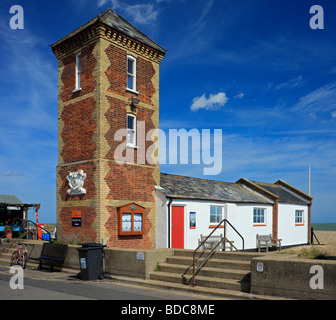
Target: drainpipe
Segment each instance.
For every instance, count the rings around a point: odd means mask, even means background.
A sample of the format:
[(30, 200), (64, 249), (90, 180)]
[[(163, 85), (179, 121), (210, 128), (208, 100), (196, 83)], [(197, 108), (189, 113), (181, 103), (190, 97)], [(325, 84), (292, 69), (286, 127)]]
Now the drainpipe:
[(171, 230), (170, 226), (171, 226), (170, 220), (171, 212), (171, 204), (173, 200), (173, 198), (169, 198), (168, 197), (169, 201), (167, 205), (168, 209), (168, 248), (170, 248), (171, 247), (170, 242), (170, 236)]

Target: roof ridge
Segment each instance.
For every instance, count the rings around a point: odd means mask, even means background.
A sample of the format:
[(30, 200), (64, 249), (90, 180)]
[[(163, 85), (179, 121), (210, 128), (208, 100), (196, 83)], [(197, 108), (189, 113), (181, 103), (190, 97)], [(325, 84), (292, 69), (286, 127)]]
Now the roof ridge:
[(131, 23), (125, 19), (115, 11), (113, 9), (109, 8), (105, 10), (105, 11), (98, 15), (98, 19), (104, 23), (106, 24), (106, 19), (103, 20), (101, 19), (103, 15), (104, 15), (108, 12), (112, 12), (118, 16), (119, 18), (132, 27), (139, 33), (146, 38), (158, 46), (165, 51), (168, 51), (160, 45), (155, 41), (149, 37), (141, 31)]
[(230, 182), (221, 181), (217, 180), (213, 180), (201, 178), (187, 176), (172, 174), (166, 173), (162, 173), (161, 171), (161, 174), (169, 176), (171, 176), (183, 178), (187, 178), (195, 180), (207, 181), (220, 183), (225, 184), (223, 183), (228, 184), (237, 185), (236, 183)]

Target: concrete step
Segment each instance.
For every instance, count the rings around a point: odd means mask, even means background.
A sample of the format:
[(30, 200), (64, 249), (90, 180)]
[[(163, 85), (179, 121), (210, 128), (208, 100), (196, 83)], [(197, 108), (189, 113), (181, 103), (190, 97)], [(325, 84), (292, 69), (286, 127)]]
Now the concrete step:
[[(0, 254), (0, 266), (6, 267), (10, 267), (10, 263), (12, 255), (14, 251), (9, 252)], [(38, 261), (31, 259), (30, 260), (28, 255), (27, 268), (37, 268), (39, 264)]]
[[(238, 270), (218, 268), (204, 267), (199, 271), (198, 276), (203, 276), (221, 278), (244, 281), (250, 281), (250, 271), (244, 270)], [(184, 274), (185, 270), (186, 270), (186, 266), (177, 265), (175, 264), (164, 263), (160, 265), (160, 271), (162, 272), (175, 273), (180, 275)], [(194, 269), (190, 268), (187, 274), (191, 275)]]
[[(249, 292), (250, 288), (250, 283), (245, 281), (232, 280), (220, 278), (197, 276), (196, 279), (196, 286), (206, 287), (211, 288), (215, 288), (228, 290), (235, 291)], [(150, 280), (162, 281), (167, 282), (177, 283), (182, 284), (182, 279), (181, 275), (177, 274), (170, 273), (164, 272), (154, 272), (150, 274)], [(192, 275), (186, 275), (186, 279), (188, 282)]]
[[(205, 266), (207, 267), (214, 268), (231, 269), (240, 270), (246, 270), (250, 271), (251, 262), (250, 261), (240, 260), (228, 260), (211, 258), (206, 264)], [(168, 256), (166, 260), (167, 263), (172, 264), (183, 265), (187, 268), (189, 266), (193, 263), (193, 258), (191, 257), (179, 256)], [(196, 263), (196, 265), (199, 265), (204, 259), (200, 258)]]
[(141, 282), (148, 286), (159, 287), (169, 289), (195, 293), (199, 294), (203, 294), (211, 296), (221, 297), (224, 299), (228, 299), (228, 298), (240, 300), (289, 300), (284, 298), (271, 296), (267, 296), (257, 295), (239, 291), (221, 289), (195, 286), (195, 287), (191, 286), (187, 286), (179, 283), (168, 282), (153, 280), (148, 280)]
[[(250, 261), (254, 258), (266, 255), (268, 253), (262, 252), (263, 253), (254, 252), (229, 252), (215, 251), (212, 257), (214, 259), (239, 260)], [(194, 257), (193, 256), (194, 252), (193, 250), (181, 249), (175, 249), (174, 252), (174, 256)], [(203, 252), (203, 257), (205, 257), (211, 252), (209, 251), (204, 252), (202, 251), (197, 251), (195, 257), (199, 257)]]

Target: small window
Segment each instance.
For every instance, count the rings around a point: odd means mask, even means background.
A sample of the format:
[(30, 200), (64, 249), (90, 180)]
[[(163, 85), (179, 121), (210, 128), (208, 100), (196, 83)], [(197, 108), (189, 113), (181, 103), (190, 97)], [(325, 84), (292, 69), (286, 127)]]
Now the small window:
[(78, 53), (76, 56), (76, 90), (80, 90), (81, 88), (81, 53)]
[(144, 224), (143, 226), (144, 219), (145, 209), (133, 203), (125, 206), (118, 209), (119, 229), (119, 235), (123, 236), (124, 235), (128, 236), (131, 235), (142, 235), (144, 232)]
[(127, 59), (127, 89), (129, 89), (133, 91), (136, 91), (136, 60), (134, 57), (130, 56), (128, 56)]
[(254, 208), (253, 215), (253, 223), (256, 224), (263, 224), (263, 226), (266, 222), (265, 217), (265, 213), (266, 209), (262, 208)]
[(222, 211), (222, 207), (216, 206), (211, 206), (210, 209), (210, 223), (213, 224), (218, 224), (223, 220)]
[(136, 144), (136, 116), (132, 115), (127, 115), (127, 145), (131, 146), (135, 146)]
[(295, 215), (295, 224), (301, 224), (305, 223), (303, 221), (303, 211), (301, 210), (296, 210)]

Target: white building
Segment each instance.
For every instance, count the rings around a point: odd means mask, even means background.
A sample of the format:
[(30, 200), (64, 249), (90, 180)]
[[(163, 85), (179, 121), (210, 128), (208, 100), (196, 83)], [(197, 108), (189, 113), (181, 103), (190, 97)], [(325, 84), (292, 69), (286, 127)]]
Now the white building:
[[(156, 227), (157, 239), (156, 248), (175, 248), (196, 249), (201, 235), (208, 236), (224, 218), (236, 229), (238, 233), (227, 223), (226, 236), (229, 241), (234, 241), (234, 245), (241, 251), (244, 238), (244, 249), (256, 249), (256, 235), (266, 235), (271, 234), (274, 239), (282, 239), (281, 246), (288, 246), (310, 243), (311, 213), (312, 197), (280, 180), (273, 184), (254, 182), (245, 179), (241, 179), (235, 183), (231, 183), (201, 179), (165, 174), (161, 174), (160, 186), (156, 186), (157, 208), (157, 216)], [(215, 230), (214, 235), (224, 234), (224, 225)]]

